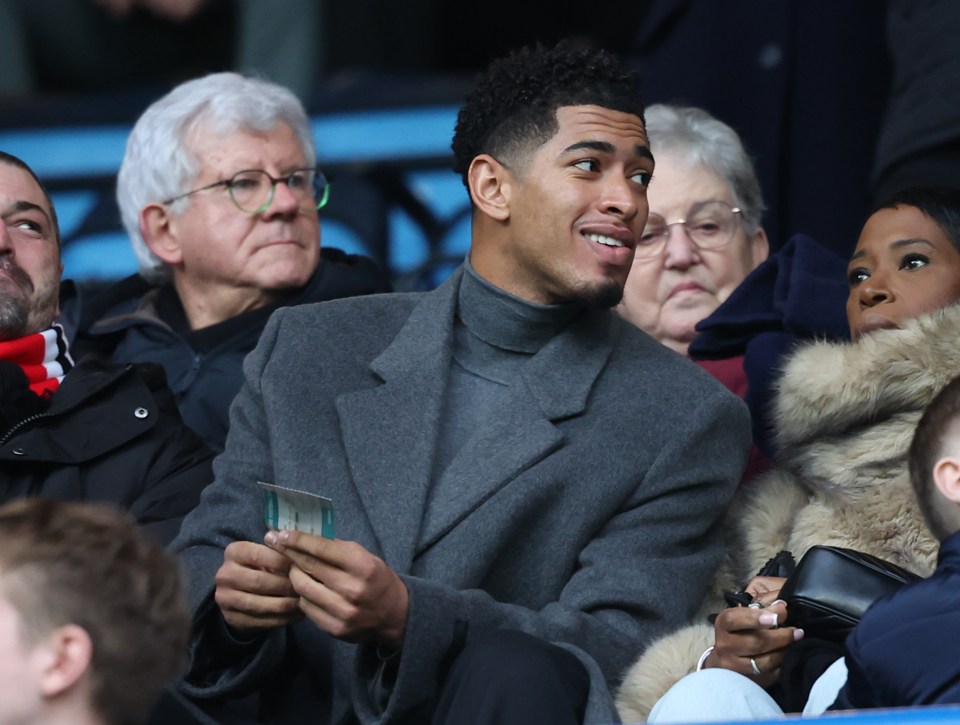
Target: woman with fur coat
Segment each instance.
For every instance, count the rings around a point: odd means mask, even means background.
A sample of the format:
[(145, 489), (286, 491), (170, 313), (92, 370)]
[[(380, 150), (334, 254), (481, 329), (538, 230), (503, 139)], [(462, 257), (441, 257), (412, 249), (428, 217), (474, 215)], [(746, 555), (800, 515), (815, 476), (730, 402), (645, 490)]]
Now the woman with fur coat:
[[(960, 191), (919, 187), (896, 194), (867, 220), (848, 268), (850, 291), (846, 309), (853, 343), (814, 342), (798, 349), (786, 364), (779, 386), (775, 410), (779, 451), (775, 468), (741, 489), (728, 515), (728, 556), (694, 623), (651, 644), (626, 674), (616, 702), (624, 722), (643, 722), (656, 701), (676, 682), (695, 669), (720, 667), (737, 672), (767, 689), (777, 683), (786, 651), (803, 636), (802, 630), (777, 626), (786, 619), (786, 605), (776, 597), (783, 580), (756, 577), (744, 588), (766, 608), (726, 608), (720, 593), (746, 581), (780, 550), (789, 550), (799, 560), (812, 545), (835, 545), (867, 552), (925, 576), (933, 571), (939, 544), (925, 526), (910, 485), (905, 456), (918, 418), (933, 396), (960, 372), (960, 262)], [(706, 618), (711, 612), (720, 612), (713, 625)]]

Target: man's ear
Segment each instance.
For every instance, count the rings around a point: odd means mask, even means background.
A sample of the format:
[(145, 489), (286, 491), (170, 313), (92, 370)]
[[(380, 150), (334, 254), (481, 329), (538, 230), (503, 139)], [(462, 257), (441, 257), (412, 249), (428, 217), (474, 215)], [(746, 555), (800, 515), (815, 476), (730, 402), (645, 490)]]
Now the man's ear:
[(514, 180), (510, 171), (494, 158), (487, 154), (481, 154), (473, 159), (468, 170), (468, 182), (471, 198), (476, 208), (487, 216), (499, 221), (506, 221), (510, 215), (509, 202)]
[(933, 477), (934, 483), (941, 494), (948, 500), (956, 504), (960, 504), (960, 459), (951, 457), (945, 457), (938, 460), (934, 466), (933, 471)]
[(57, 628), (47, 635), (36, 647), (35, 656), (39, 658), (39, 676), (41, 693), (48, 698), (55, 697), (71, 689), (89, 670), (93, 652), (93, 645), (89, 635), (81, 626), (69, 624)]
[(757, 231), (750, 239), (750, 244), (752, 259), (752, 269), (756, 269), (760, 264), (768, 258), (769, 254), (769, 242), (765, 231), (761, 226)]
[(166, 206), (159, 204), (149, 204), (140, 211), (140, 232), (150, 250), (161, 260), (166, 264), (173, 265), (180, 263), (182, 259), (182, 253), (173, 218)]

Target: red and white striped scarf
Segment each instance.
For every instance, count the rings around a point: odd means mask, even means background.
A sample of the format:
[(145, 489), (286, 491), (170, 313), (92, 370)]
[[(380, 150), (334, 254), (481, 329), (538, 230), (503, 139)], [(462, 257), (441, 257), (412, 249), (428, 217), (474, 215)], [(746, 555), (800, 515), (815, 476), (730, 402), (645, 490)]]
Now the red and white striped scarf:
[(58, 387), (63, 378), (73, 365), (62, 327), (55, 323), (50, 329), (10, 341), (0, 341), (0, 360), (18, 365), (26, 375), (30, 390), (42, 398), (49, 398)]

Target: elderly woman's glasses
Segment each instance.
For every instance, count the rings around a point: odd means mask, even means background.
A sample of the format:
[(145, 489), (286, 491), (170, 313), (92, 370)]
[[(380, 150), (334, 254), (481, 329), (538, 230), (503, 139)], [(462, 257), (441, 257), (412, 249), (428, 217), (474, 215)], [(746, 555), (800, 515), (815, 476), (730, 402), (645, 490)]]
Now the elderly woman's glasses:
[(318, 210), (324, 207), (329, 200), (330, 184), (322, 172), (315, 168), (295, 169), (281, 178), (272, 177), (267, 171), (256, 169), (239, 171), (231, 177), (165, 200), (162, 204), (169, 204), (182, 198), (207, 190), (219, 187), (225, 187), (234, 205), (242, 211), (251, 214), (261, 213), (268, 209), (273, 201), (277, 183), (284, 183), (290, 191), (298, 200), (303, 210)]
[(651, 213), (635, 251), (635, 258), (651, 258), (663, 254), (670, 236), (672, 226), (680, 224), (692, 242), (700, 249), (715, 249), (725, 246), (732, 240), (738, 223), (741, 210), (721, 201), (710, 201), (694, 205), (689, 211), (685, 218), (670, 222), (660, 215)]

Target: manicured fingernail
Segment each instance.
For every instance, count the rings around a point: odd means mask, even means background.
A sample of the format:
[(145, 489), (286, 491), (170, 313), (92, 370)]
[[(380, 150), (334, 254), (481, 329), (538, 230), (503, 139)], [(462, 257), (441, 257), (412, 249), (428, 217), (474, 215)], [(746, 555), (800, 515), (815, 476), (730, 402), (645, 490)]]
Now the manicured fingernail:
[(282, 530), (279, 534), (279, 539), (282, 543), (286, 543), (290, 537), (290, 532), (286, 530)]
[(798, 641), (804, 638), (804, 630), (798, 628), (794, 630), (793, 635), (794, 641)]
[(264, 539), (266, 544), (273, 546), (277, 543), (277, 536), (276, 532), (272, 531), (268, 531), (265, 535)]
[(786, 605), (786, 603), (784, 600), (778, 599), (771, 604), (771, 606), (774, 606), (779, 604), (782, 605)]
[(776, 626), (778, 622), (778, 614), (771, 612), (765, 612), (759, 616), (759, 620), (760, 624), (768, 626)]

